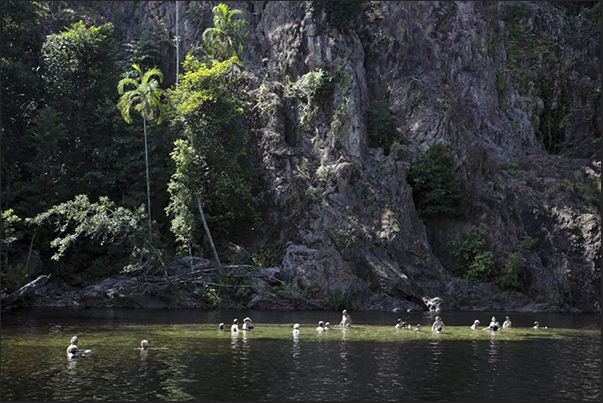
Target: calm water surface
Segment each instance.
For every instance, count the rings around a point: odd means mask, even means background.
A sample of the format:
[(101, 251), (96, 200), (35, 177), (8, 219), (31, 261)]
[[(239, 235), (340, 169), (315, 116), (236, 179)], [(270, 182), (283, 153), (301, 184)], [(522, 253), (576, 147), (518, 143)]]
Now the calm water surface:
[[(351, 312), (354, 326), (344, 331), (336, 328), (320, 335), (315, 329), (319, 320), (339, 323), (340, 312), (224, 311), (212, 312), (192, 310), (36, 309), (2, 314), (1, 361), (1, 396), (2, 400), (369, 400), (601, 400), (601, 315), (524, 314), (510, 313), (514, 328), (495, 334), (483, 330), (473, 331), (468, 328), (478, 318), (485, 328), (493, 314), (502, 323), (505, 315), (500, 313), (444, 312), (440, 314), (447, 328), (444, 334), (433, 334), (430, 329), (435, 313), (385, 313)], [(221, 321), (229, 325), (235, 317), (241, 322), (246, 315), (252, 318), (257, 329), (234, 336), (217, 330)], [(68, 361), (65, 351), (73, 334), (79, 336), (79, 348), (93, 350), (89, 355)], [(414, 325), (420, 323), (426, 328), (421, 332), (393, 329), (398, 316)], [(152, 349), (146, 353), (137, 349), (142, 339), (148, 339)], [(293, 323), (301, 323), (301, 333), (296, 339), (291, 332)], [(535, 319), (548, 329), (531, 329)]]

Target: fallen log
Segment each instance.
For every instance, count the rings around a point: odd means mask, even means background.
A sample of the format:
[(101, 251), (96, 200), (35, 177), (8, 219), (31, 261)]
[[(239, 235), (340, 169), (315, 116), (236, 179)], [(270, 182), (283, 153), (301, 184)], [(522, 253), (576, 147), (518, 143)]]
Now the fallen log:
[(47, 284), (50, 277), (50, 274), (46, 275), (40, 275), (39, 277), (23, 286), (18, 290), (8, 295), (1, 300), (2, 308), (5, 309), (17, 303), (22, 301), (36, 290), (41, 287)]

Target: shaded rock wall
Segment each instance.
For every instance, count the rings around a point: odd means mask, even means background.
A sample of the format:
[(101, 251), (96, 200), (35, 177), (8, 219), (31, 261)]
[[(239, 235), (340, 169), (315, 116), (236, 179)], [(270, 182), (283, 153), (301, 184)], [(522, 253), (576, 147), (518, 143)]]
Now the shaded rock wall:
[[(546, 2), (365, 2), (354, 29), (344, 33), (328, 24), (328, 14), (313, 2), (225, 2), (244, 11), (251, 27), (248, 50), (241, 56), (251, 88), (257, 95), (258, 124), (253, 129), (257, 135), (258, 157), (264, 170), (263, 203), (267, 237), (287, 244), (280, 269), (292, 284), (305, 289), (309, 298), (324, 299), (338, 290), (348, 292), (354, 309), (386, 309), (436, 306), (446, 309), (502, 309), (492, 294), (501, 295), (497, 287), (454, 281), (443, 265), (447, 232), (466, 233), (473, 224), (483, 230), (499, 271), (513, 252), (520, 251), (526, 260), (526, 296), (562, 310), (600, 311), (600, 212), (584, 190), (598, 181), (600, 194), (600, 149), (593, 140), (600, 137), (600, 31), (586, 20), (565, 16)], [(407, 173), (417, 153), (438, 142), (446, 142), (453, 157), (457, 179), (470, 194), (466, 218), (423, 221), (416, 213)], [(175, 33), (175, 2), (114, 2), (88, 2), (103, 20), (112, 20), (121, 43), (158, 17), (163, 21), (171, 38)], [(389, 155), (367, 145), (366, 112), (371, 99), (386, 100), (399, 119), (404, 146)], [(211, 2), (180, 1), (181, 59), (199, 40), (204, 28), (211, 24)], [(311, 102), (293, 90), (291, 84), (317, 69), (337, 73), (339, 78), (331, 96), (314, 103), (315, 113), (305, 121), (304, 109)], [(572, 146), (561, 155), (549, 155), (544, 146), (550, 127), (563, 134)], [(174, 49), (166, 49), (164, 71), (170, 72), (175, 61)], [(537, 251), (525, 250), (521, 240), (525, 235), (538, 240)], [(520, 164), (518, 178), (502, 168), (509, 162)]]

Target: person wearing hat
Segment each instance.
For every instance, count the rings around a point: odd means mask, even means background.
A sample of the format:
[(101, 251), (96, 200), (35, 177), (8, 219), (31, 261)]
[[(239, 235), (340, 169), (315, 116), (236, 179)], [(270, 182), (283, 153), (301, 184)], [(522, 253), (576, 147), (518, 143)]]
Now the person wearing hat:
[(146, 340), (142, 340), (141, 343), (141, 350), (144, 350), (145, 351), (149, 349), (149, 342)]
[(319, 321), (318, 326), (316, 329), (316, 331), (321, 332), (325, 330), (324, 325), (324, 321)]
[(238, 324), (238, 319), (234, 319), (233, 322), (233, 324), (231, 326), (231, 333), (237, 333), (239, 331)]
[(244, 320), (244, 323), (242, 327), (243, 330), (252, 330), (254, 329), (254, 325), (252, 323), (251, 319), (248, 317), (247, 316)]
[(298, 323), (294, 324), (293, 329), (293, 335), (299, 335), (300, 330), (299, 332), (300, 325)]
[(421, 324), (417, 324), (416, 329), (413, 330), (416, 331), (421, 331), (422, 327), (422, 326)]
[(347, 310), (343, 310), (342, 315), (342, 319), (339, 325), (339, 326), (344, 327), (349, 327), (352, 323), (352, 319), (350, 315), (348, 314)]
[(225, 330), (225, 325), (223, 322), (219, 324), (219, 330), (221, 331)]

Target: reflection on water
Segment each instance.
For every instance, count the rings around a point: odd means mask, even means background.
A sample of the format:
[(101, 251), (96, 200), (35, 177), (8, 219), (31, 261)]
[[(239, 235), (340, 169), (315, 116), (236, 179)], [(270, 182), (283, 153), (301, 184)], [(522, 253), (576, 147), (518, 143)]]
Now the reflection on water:
[[(333, 329), (320, 333), (314, 330), (319, 319), (339, 317), (339, 312), (252, 312), (255, 330), (235, 333), (217, 330), (217, 324), (243, 315), (239, 312), (100, 310), (34, 310), (2, 314), (1, 386), (3, 400), (374, 400), (473, 400), (496, 399), (525, 400), (601, 400), (601, 338), (600, 315), (539, 315), (540, 322), (548, 325), (548, 329), (532, 330), (533, 314), (512, 314), (514, 328), (495, 333), (469, 329), (475, 318), (488, 321), (491, 316), (484, 313), (441, 313), (447, 331), (435, 335), (429, 329), (434, 318), (433, 313), (412, 313), (404, 320), (425, 325), (422, 332), (393, 329), (398, 314), (378, 313), (354, 313), (354, 325), (348, 329)], [(77, 333), (81, 345), (93, 351), (88, 355), (68, 362), (65, 351), (70, 339)], [(141, 339), (148, 339), (152, 347), (148, 351), (138, 348)], [(295, 336), (290, 332), (295, 322), (301, 323), (300, 335)]]

